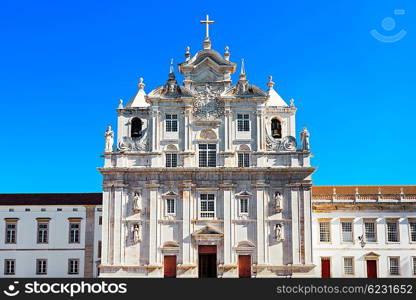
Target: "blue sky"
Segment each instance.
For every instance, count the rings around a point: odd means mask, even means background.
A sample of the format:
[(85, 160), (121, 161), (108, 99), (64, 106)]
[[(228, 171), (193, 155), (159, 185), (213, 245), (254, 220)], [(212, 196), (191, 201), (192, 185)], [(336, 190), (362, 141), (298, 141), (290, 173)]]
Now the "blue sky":
[[(171, 56), (178, 63), (183, 61), (185, 46), (190, 45), (192, 54), (200, 50), (205, 28), (199, 22), (207, 12), (216, 23), (210, 29), (213, 48), (222, 53), (225, 46), (230, 46), (231, 60), (239, 63), (244, 56), (249, 82), (265, 89), (268, 75), (272, 75), (278, 92), (286, 101), (293, 97), (298, 108), (297, 118), (298, 132), (306, 124), (310, 131), (314, 165), (319, 167), (313, 178), (315, 185), (415, 184), (416, 159), (415, 108), (416, 92), (415, 69), (416, 1), (246, 1), (205, 1), (202, 5), (195, 1), (170, 2), (127, 1), (14, 1), (1, 1), (0, 18), (0, 96), (1, 100), (0, 121), (1, 134), (0, 151), (0, 192), (97, 192), (101, 190), (101, 176), (96, 168), (102, 165), (103, 132), (108, 124), (116, 125), (116, 109), (119, 97), (128, 101), (136, 92), (138, 77), (145, 77), (146, 93), (166, 81)], [(385, 36), (392, 36), (404, 29), (408, 35), (394, 43), (386, 43), (376, 39), (369, 33), (373, 28)], [(395, 14), (394, 9), (405, 9), (405, 14)]]

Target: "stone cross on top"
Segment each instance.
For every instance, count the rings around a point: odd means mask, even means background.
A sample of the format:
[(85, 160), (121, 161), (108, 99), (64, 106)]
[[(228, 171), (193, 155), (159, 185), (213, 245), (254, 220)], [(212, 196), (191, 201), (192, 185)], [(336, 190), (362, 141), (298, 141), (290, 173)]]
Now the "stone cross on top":
[(205, 24), (206, 26), (206, 39), (209, 39), (209, 26), (210, 24), (214, 24), (214, 21), (213, 20), (209, 20), (209, 15), (206, 15), (206, 19), (205, 20), (201, 20), (200, 22), (201, 24)]

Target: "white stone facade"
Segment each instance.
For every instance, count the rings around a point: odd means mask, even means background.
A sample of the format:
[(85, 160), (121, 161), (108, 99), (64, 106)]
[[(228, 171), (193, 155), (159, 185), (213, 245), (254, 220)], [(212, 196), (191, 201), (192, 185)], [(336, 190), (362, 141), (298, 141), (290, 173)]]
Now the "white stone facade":
[[(5, 277), (96, 277), (98, 270), (97, 266), (98, 258), (98, 246), (101, 239), (101, 227), (98, 223), (101, 213), (101, 208), (96, 206), (70, 205), (64, 203), (60, 205), (52, 205), (48, 204), (42, 205), (0, 205), (0, 262), (1, 274)], [(75, 224), (77, 232), (71, 237), (70, 229), (71, 224)], [(45, 233), (40, 233), (39, 224), (45, 227)], [(72, 271), (69, 266), (71, 260), (75, 260), (74, 265)], [(39, 267), (40, 260), (44, 261), (45, 266)]]
[[(208, 35), (203, 44), (204, 48), (191, 57), (188, 47), (185, 56), (185, 62), (179, 64), (179, 72), (184, 75), (183, 86), (176, 82), (173, 64), (166, 84), (145, 95), (143, 80), (141, 80), (138, 93), (125, 107), (121, 102), (118, 111), (116, 150), (104, 154), (104, 167), (99, 169), (103, 176), (103, 244), (100, 276), (162, 277), (166, 275), (165, 256), (176, 256), (176, 277), (200, 277), (199, 250), (201, 245), (214, 245), (216, 250), (215, 276), (220, 277), (239, 277), (239, 255), (250, 255), (250, 277), (297, 276), (309, 276), (312, 272), (311, 207), (311, 175), (316, 168), (310, 167), (310, 151), (297, 144), (295, 121), (296, 108), (292, 102), (288, 106), (274, 90), (271, 78), (266, 92), (248, 82), (243, 64), (237, 84), (232, 86), (231, 76), (236, 70), (236, 64), (231, 62), (228, 47), (223, 55), (212, 49)], [(141, 209), (135, 209), (135, 194), (140, 203)], [(276, 195), (279, 194), (280, 207), (276, 209)]]
[[(414, 186), (396, 187), (381, 187), (359, 187), (349, 188), (350, 194), (333, 194), (331, 188), (326, 195), (321, 194), (323, 187), (316, 187), (321, 190), (313, 198), (313, 226), (314, 262), (317, 266), (317, 276), (328, 277), (416, 277), (416, 195)], [(395, 189), (395, 193), (384, 194), (384, 189)], [(327, 263), (327, 274), (322, 270)], [(338, 190), (342, 189), (346, 190), (349, 187), (338, 187)], [(329, 229), (329, 235), (324, 233)], [(380, 192), (373, 192), (378, 188)], [(326, 264), (321, 260), (327, 260)]]

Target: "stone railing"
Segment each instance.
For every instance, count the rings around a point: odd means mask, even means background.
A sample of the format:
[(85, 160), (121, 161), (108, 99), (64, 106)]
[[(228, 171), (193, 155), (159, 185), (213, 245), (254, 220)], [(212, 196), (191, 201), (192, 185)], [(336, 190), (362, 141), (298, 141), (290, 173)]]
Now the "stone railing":
[(366, 202), (366, 201), (373, 202), (379, 202), (377, 201), (383, 202), (391, 200), (395, 202), (400, 201), (416, 201), (416, 194), (406, 194), (402, 193), (398, 194), (361, 194), (357, 193), (355, 194), (324, 194), (312, 195), (312, 201), (331, 202), (347, 201), (347, 202), (351, 201)]

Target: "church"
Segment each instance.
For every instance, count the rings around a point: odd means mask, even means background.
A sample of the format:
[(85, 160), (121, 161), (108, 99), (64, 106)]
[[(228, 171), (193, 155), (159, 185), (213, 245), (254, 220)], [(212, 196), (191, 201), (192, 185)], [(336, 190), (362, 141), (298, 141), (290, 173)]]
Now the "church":
[[(183, 84), (177, 82), (173, 63), (165, 84), (146, 94), (142, 78), (137, 93), (125, 106), (121, 101), (117, 111), (117, 150), (113, 151), (112, 142), (114, 134), (109, 127), (106, 133), (107, 148), (104, 154), (104, 167), (99, 169), (103, 176), (103, 234), (100, 276), (193, 277), (220, 277), (283, 276), (290, 271), (296, 276), (307, 276), (313, 269), (312, 259), (311, 216), (311, 176), (315, 169), (310, 164), (309, 133), (305, 127), (301, 132), (301, 144), (296, 139), (296, 108), (292, 100), (289, 105), (276, 93), (271, 76), (267, 84), (267, 91), (249, 83), (243, 60), (237, 71), (237, 64), (232, 61), (227, 47), (222, 54), (213, 49), (209, 33), (209, 25), (213, 23), (208, 17), (200, 23), (206, 24), (206, 35), (200, 50), (193, 54), (186, 48), (184, 62), (178, 64), (178, 72), (184, 76)], [(231, 74), (239, 73), (238, 82), (232, 85)]]
[[(206, 26), (201, 49), (193, 53), (189, 47), (185, 48), (184, 61), (175, 66), (171, 60), (170, 72), (162, 85), (146, 93), (144, 79), (139, 80), (137, 93), (126, 103), (120, 100), (117, 110), (117, 126), (115, 130), (109, 125), (104, 134), (104, 165), (98, 169), (103, 178), (102, 194), (0, 194), (0, 236), (0, 270), (4, 270), (4, 277), (127, 277), (156, 278), (166, 277), (189, 278), (306, 277), (416, 277), (416, 186), (312, 186), (312, 175), (316, 169), (311, 163), (310, 134), (307, 127), (296, 129), (297, 109), (293, 100), (286, 101), (277, 93), (271, 75), (265, 82), (265, 90), (249, 83), (243, 60), (238, 64), (232, 61), (228, 46), (221, 53), (213, 49), (208, 27), (214, 22), (207, 17), (200, 22)], [(183, 74), (183, 83), (176, 80), (177, 73)]]

